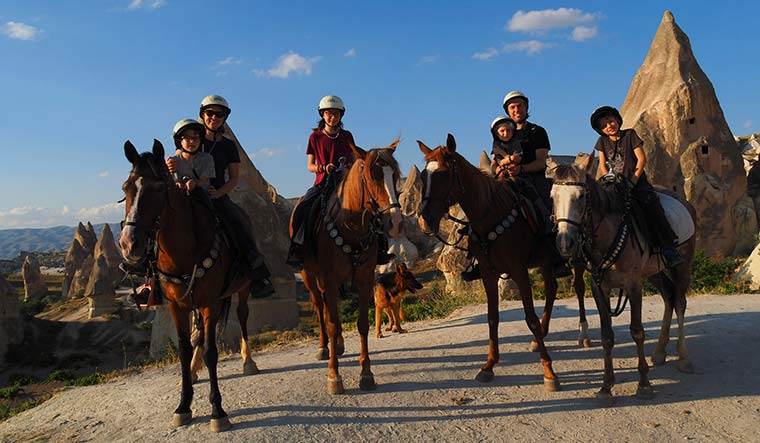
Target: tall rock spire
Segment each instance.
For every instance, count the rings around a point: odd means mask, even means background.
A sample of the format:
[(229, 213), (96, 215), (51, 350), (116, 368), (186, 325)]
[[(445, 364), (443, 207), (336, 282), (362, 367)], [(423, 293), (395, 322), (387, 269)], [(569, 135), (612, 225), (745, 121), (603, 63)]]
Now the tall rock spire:
[(752, 202), (746, 194), (746, 181), (741, 156), (726, 121), (712, 84), (697, 62), (688, 37), (676, 23), (672, 13), (666, 10), (644, 61), (633, 80), (621, 110), (625, 127), (633, 127), (644, 142), (644, 148), (648, 160), (646, 170), (651, 182), (672, 189), (684, 195), (697, 209), (697, 246), (711, 256), (722, 256), (749, 252), (753, 246), (753, 235), (758, 230)]

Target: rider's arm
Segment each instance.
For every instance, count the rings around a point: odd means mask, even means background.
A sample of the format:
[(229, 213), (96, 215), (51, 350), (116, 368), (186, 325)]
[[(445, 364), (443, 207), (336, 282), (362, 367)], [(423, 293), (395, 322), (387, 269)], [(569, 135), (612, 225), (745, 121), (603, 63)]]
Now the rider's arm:
[(228, 180), (223, 186), (218, 189), (214, 190), (213, 195), (214, 198), (218, 198), (225, 195), (236, 187), (238, 183), (239, 179), (240, 167), (240, 162), (234, 163), (228, 163), (227, 170), (228, 176)]
[(644, 171), (644, 168), (646, 164), (646, 157), (645, 153), (643, 149), (643, 144), (641, 146), (634, 148), (634, 153), (637, 161), (636, 164), (633, 177), (631, 179), (635, 185)]
[(599, 175), (604, 175), (608, 174), (609, 170), (608, 171), (607, 165), (606, 156), (603, 150), (599, 150), (599, 171), (602, 173)]
[(522, 172), (543, 172), (546, 168), (546, 162), (548, 155), (548, 149), (536, 149), (536, 159), (529, 163), (521, 165), (522, 167)]
[(323, 166), (324, 165), (321, 165), (317, 164), (315, 156), (312, 154), (307, 154), (307, 168), (309, 172), (317, 174), (317, 173), (326, 172), (322, 170)]

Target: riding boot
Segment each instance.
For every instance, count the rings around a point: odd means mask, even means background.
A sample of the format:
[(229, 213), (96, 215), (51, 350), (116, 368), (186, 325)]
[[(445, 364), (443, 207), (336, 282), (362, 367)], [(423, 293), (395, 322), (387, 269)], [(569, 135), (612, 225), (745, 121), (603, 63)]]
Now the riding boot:
[(464, 281), (469, 282), (481, 279), (482, 277), (479, 267), (479, 265), (474, 259), (470, 264), (465, 270), (460, 273), (460, 278)]
[(388, 253), (389, 245), (387, 237), (383, 234), (378, 235), (378, 240), (377, 265), (383, 265), (388, 263), (396, 257), (396, 254)]
[(299, 271), (303, 268), (304, 256), (304, 245), (303, 247), (305, 232), (302, 224), (295, 232), (291, 241), (286, 261), (288, 265)]
[(658, 242), (663, 259), (667, 267), (674, 268), (684, 262), (683, 258), (676, 248), (676, 236), (672, 229), (658, 200), (655, 200), (645, 207), (645, 211), (651, 227), (651, 231)]

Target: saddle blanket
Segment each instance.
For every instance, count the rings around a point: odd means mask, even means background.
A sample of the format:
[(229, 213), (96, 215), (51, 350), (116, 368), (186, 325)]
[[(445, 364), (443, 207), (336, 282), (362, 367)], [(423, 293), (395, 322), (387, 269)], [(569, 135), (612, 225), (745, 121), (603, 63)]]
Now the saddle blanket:
[(693, 220), (686, 207), (674, 197), (660, 192), (656, 192), (659, 198), (667, 219), (671, 226), (677, 237), (677, 242), (679, 245), (690, 239), (695, 233), (695, 227)]

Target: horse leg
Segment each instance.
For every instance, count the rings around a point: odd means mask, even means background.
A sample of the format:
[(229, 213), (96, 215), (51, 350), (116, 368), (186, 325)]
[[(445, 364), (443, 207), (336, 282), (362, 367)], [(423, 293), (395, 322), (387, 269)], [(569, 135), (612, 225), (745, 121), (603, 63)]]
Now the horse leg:
[(359, 363), (361, 367), (360, 382), (359, 386), (362, 391), (366, 391), (373, 390), (377, 388), (372, 372), (368, 348), (368, 340), (369, 322), (368, 317), (369, 307), (369, 303), (372, 296), (372, 275), (370, 274), (357, 279), (357, 285), (359, 293), (359, 314), (357, 323), (357, 327), (360, 334), (360, 343), (361, 347), (360, 354)]
[(579, 314), (579, 334), (578, 345), (587, 348), (591, 347), (591, 342), (588, 333), (588, 324), (585, 309), (585, 282), (583, 278), (584, 271), (582, 267), (576, 267), (574, 270), (573, 283), (573, 287), (578, 300)]
[(338, 362), (338, 346), (339, 338), (342, 334), (342, 327), (339, 316), (338, 303), (338, 284), (333, 281), (328, 281), (325, 290), (324, 310), (327, 333), (329, 338), (328, 383), (328, 393), (335, 395), (344, 393), (344, 388), (342, 378), (339, 373)]
[(498, 335), (499, 316), (498, 299), (498, 275), (493, 275), (489, 272), (485, 272), (482, 277), (483, 284), (486, 292), (488, 307), (489, 349), (487, 361), (480, 370), (476, 376), (476, 380), (480, 382), (491, 382), (494, 377), (493, 367), (499, 360)]
[(243, 375), (255, 375), (260, 371), (251, 356), (252, 352), (249, 345), (248, 340), (247, 322), (249, 314), (249, 308), (247, 302), (250, 284), (247, 284), (242, 287), (238, 293), (237, 317), (241, 328), (241, 355), (243, 362)]
[[(541, 328), (544, 339), (548, 336), (549, 330), (549, 324), (551, 319), (551, 315), (556, 297), (557, 289), (558, 285), (552, 268), (553, 264), (552, 267), (544, 267), (540, 269), (543, 276), (545, 293), (546, 296), (545, 305), (541, 320)], [(534, 338), (531, 342), (529, 349), (532, 352), (538, 352), (538, 343)]]
[(377, 338), (381, 338), (383, 337), (382, 328), (382, 313), (383, 309), (377, 306), (375, 308), (375, 324), (376, 336)]
[(305, 272), (302, 271), (302, 275), (304, 283), (310, 294), (310, 298), (313, 309), (317, 315), (320, 327), (319, 336), (319, 347), (317, 351), (316, 358), (318, 360), (327, 360), (329, 357), (329, 352), (327, 348), (327, 335), (324, 316), (324, 300), (322, 294), (317, 290), (316, 282), (308, 278)]
[(687, 304), (686, 292), (690, 283), (690, 270), (688, 265), (685, 270), (681, 270), (680, 267), (676, 270), (675, 283), (675, 310), (677, 318), (679, 332), (677, 344), (677, 350), (679, 358), (677, 364), (677, 368), (680, 372), (687, 373), (694, 373), (694, 368), (686, 348), (686, 343), (684, 327), (685, 315)]
[(648, 281), (656, 287), (660, 292), (664, 305), (663, 317), (656, 347), (651, 358), (652, 364), (656, 366), (663, 365), (666, 360), (666, 347), (669, 342), (669, 338), (674, 304), (673, 302), (675, 293), (675, 289), (673, 285), (662, 272), (648, 278)]
[(193, 351), (190, 341), (190, 330), (189, 311), (180, 308), (174, 303), (170, 302), (169, 306), (175, 325), (178, 335), (178, 341), (181, 370), (181, 379), (182, 383), (180, 403), (174, 412), (172, 424), (175, 427), (187, 425), (192, 421), (192, 413), (190, 406), (192, 402), (193, 394), (190, 366)]
[(216, 324), (218, 320), (218, 313), (209, 308), (206, 308), (201, 310), (203, 316), (205, 333), (204, 351), (204, 360), (208, 369), (210, 389), (209, 398), (212, 408), (210, 427), (212, 432), (220, 432), (225, 431), (231, 428), (231, 424), (228, 417), (221, 404), (221, 394), (219, 389), (217, 372), (218, 352), (216, 342)]
[(629, 297), (631, 306), (631, 318), (630, 329), (631, 335), (636, 345), (638, 357), (638, 370), (640, 377), (636, 395), (639, 399), (652, 399), (654, 396), (654, 391), (648, 378), (649, 367), (647, 363), (644, 351), (645, 331), (642, 322), (642, 298), (640, 281), (637, 281), (630, 289)]
[[(544, 342), (544, 334), (533, 304), (532, 293), (530, 282), (527, 269), (524, 269), (514, 275), (513, 278), (519, 289), (520, 295), (524, 310), (525, 320), (537, 343), (543, 368), (544, 382), (544, 389), (548, 392), (553, 392), (560, 389), (560, 384), (557, 376), (552, 367), (552, 361), (549, 355)], [(547, 300), (551, 295), (547, 294)]]
[(612, 350), (614, 346), (614, 332), (612, 329), (610, 308), (607, 300), (596, 285), (592, 283), (592, 292), (599, 315), (600, 321), (601, 341), (604, 354), (604, 374), (602, 388), (597, 392), (596, 397), (599, 402), (600, 406), (609, 407), (613, 405), (613, 399), (611, 390), (615, 383), (615, 379), (612, 356)]

